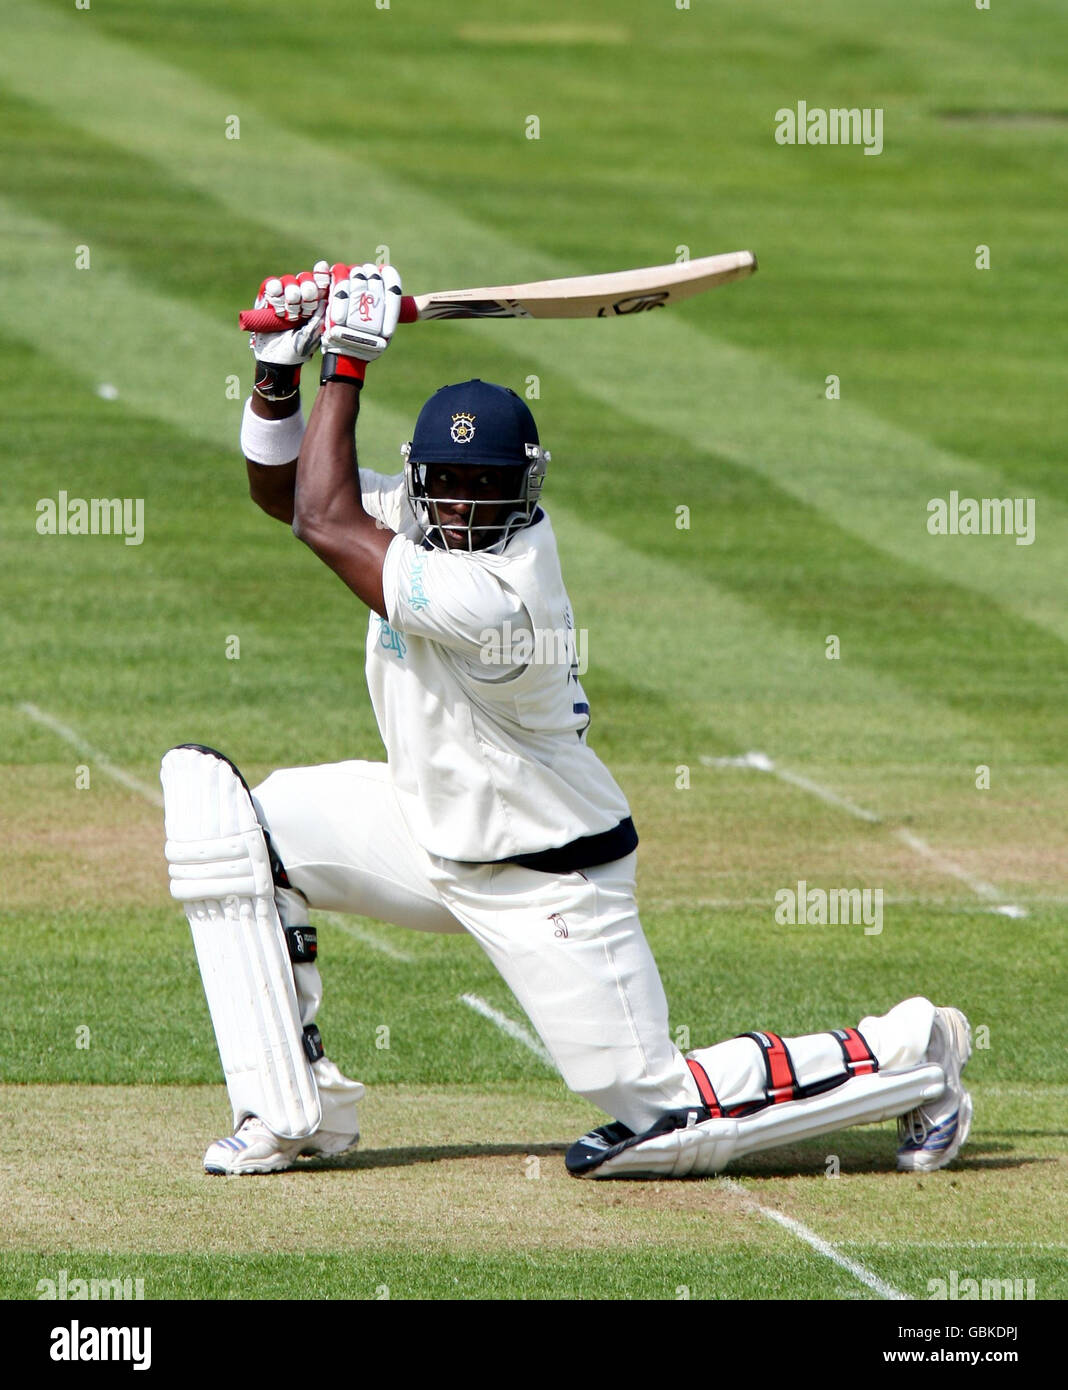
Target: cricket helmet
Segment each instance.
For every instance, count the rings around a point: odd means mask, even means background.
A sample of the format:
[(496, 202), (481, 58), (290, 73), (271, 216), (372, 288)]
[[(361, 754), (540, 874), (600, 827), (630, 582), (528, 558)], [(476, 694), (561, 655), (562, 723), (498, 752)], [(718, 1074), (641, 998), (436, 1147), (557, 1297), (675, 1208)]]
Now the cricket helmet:
[[(421, 408), (412, 441), (402, 446), (408, 498), (425, 537), (438, 548), (447, 548), (437, 510), (438, 504), (469, 502), (469, 498), (429, 498), (427, 484), (429, 465), (488, 466), (514, 471), (515, 484), (511, 497), (472, 501), (465, 526), (450, 522), (449, 528), (467, 531), (467, 550), (502, 551), (515, 531), (531, 524), (534, 518), (550, 454), (541, 448), (536, 424), (525, 402), (509, 388), (477, 380), (442, 387)], [(510, 506), (512, 510), (492, 524), (478, 524), (479, 507), (497, 509)]]

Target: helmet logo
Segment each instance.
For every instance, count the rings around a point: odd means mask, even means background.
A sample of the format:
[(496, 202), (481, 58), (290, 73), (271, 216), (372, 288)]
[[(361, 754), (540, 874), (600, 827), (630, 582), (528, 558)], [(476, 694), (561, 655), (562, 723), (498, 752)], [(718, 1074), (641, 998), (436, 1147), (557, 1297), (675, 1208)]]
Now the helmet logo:
[(475, 414), (460, 412), (452, 415), (450, 434), (453, 441), (458, 444), (466, 444), (474, 437), (475, 429)]

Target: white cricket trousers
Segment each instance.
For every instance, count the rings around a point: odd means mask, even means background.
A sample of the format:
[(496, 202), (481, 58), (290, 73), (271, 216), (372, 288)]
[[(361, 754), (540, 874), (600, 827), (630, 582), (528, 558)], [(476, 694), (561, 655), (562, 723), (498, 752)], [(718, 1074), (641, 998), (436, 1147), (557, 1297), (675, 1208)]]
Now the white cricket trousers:
[[(429, 855), (412, 839), (397, 802), (386, 763), (352, 762), (275, 771), (252, 794), (293, 886), (312, 909), (353, 913), (423, 931), (470, 933), (485, 950), (536, 1029), (567, 1085), (637, 1133), (649, 1128), (665, 1111), (701, 1104), (698, 1089), (684, 1058), (669, 1037), (667, 1004), (658, 971), (641, 927), (635, 899), (635, 855), (579, 873), (555, 875), (508, 864), (467, 865)], [(899, 1006), (881, 1019), (864, 1019), (858, 1027), (885, 1071), (905, 1070), (922, 1062), (931, 1030), (934, 1006), (919, 998)], [(695, 1051), (725, 1109), (760, 1099), (765, 1083), (763, 1054), (752, 1040), (738, 1039)], [(828, 1033), (786, 1040), (802, 1083), (841, 1071), (841, 1047)], [(295, 968), (304, 1024), (312, 1021), (322, 996), (316, 966)], [(346, 1130), (348, 1098), (321, 1085), (325, 1129)], [(285, 925), (307, 921), (306, 908), (295, 894), (278, 891), (278, 907)]]

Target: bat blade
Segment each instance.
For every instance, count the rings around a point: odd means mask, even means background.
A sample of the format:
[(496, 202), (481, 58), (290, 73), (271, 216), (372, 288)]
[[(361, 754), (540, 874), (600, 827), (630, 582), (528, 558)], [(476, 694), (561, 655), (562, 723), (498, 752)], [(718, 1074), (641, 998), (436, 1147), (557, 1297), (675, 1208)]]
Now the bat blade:
[[(400, 322), (435, 319), (506, 318), (562, 319), (624, 316), (683, 300), (756, 272), (758, 262), (752, 251), (738, 251), (684, 262), (584, 277), (571, 277), (514, 285), (435, 292), (402, 299)], [(278, 331), (292, 325), (281, 324), (272, 309), (244, 311), (240, 316), (241, 329), (254, 332)]]
[(592, 276), (564, 278), (518, 285), (440, 292), (414, 297), (420, 319), (489, 318), (530, 318), (561, 319), (620, 316), (654, 308), (685, 299), (753, 273), (757, 267), (756, 255), (747, 250), (678, 263)]

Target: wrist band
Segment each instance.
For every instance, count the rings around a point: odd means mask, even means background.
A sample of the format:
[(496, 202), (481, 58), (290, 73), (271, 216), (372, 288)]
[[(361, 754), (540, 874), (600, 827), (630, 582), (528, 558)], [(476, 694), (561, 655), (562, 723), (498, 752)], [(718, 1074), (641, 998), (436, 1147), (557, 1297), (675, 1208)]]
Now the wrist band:
[(299, 453), (305, 426), (302, 412), (299, 408), (293, 415), (277, 420), (266, 419), (253, 413), (251, 396), (245, 404), (240, 437), (241, 448), (246, 459), (262, 465), (276, 466), (288, 463), (296, 459)]
[(257, 360), (255, 366), (254, 392), (265, 399), (272, 401), (282, 401), (292, 398), (299, 390), (301, 364), (280, 364)]
[(320, 384), (336, 381), (347, 382), (360, 390), (363, 383), (367, 364), (362, 360), (330, 352), (323, 352)]

